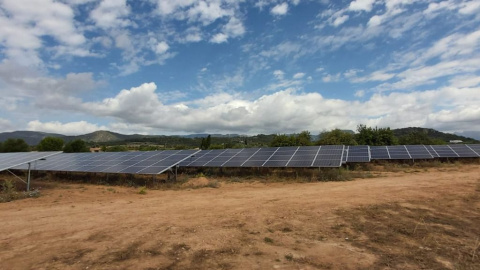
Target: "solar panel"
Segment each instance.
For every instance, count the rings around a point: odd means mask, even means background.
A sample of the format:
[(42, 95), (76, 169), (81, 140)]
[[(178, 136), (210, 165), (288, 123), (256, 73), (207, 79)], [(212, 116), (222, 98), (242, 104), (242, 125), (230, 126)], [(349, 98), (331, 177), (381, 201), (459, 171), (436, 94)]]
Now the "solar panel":
[(425, 147), (427, 148), (427, 152), (428, 150), (429, 152), (434, 158), (438, 158), (439, 156), (437, 152), (436, 152), (432, 146), (433, 145), (426, 145)]
[(345, 162), (349, 163), (350, 162), (370, 162), (370, 148), (367, 144), (362, 146), (348, 146), (347, 154), (346, 158), (344, 155), (344, 158)]
[(49, 157), (60, 154), (62, 152), (16, 152), (14, 153), (0, 153), (0, 171), (6, 170), (12, 168), (26, 164), (31, 163), (35, 161)]
[(133, 152), (117, 152), (95, 153), (65, 153), (57, 155), (44, 162), (38, 162), (32, 169), (36, 170), (57, 171), (82, 172), (120, 173), (145, 174), (159, 174), (187, 159), (199, 151), (197, 150), (167, 150), (163, 151)]
[(405, 159), (412, 159), (412, 158), (404, 145), (401, 145), (397, 146), (387, 146), (387, 149), (390, 156), (390, 159), (402, 160)]
[(448, 145), (432, 145), (431, 147), (436, 154), (441, 158), (452, 158), (459, 157), (459, 155)]
[(390, 159), (390, 156), (388, 150), (386, 146), (370, 146), (371, 159)]
[(432, 154), (428, 151), (427, 146), (423, 145), (405, 145), (406, 148), (410, 155), (412, 159), (431, 159), (433, 158)]
[(324, 146), (320, 146), (316, 156), (311, 166), (314, 167), (340, 167), (342, 162), (344, 147), (343, 145), (326, 145)]
[(480, 144), (468, 144), (467, 147), (471, 149), (479, 156), (480, 156)]
[(479, 155), (469, 147), (467, 145), (463, 144), (456, 144), (454, 145), (449, 145), (450, 148), (460, 157), (479, 157)]

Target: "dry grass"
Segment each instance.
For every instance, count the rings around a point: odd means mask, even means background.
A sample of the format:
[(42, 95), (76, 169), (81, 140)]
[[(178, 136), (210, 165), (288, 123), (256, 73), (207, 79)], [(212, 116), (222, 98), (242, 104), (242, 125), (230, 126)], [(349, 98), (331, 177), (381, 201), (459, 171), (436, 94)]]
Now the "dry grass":
[(474, 193), (463, 197), (454, 197), (425, 201), (417, 201), (406, 203), (396, 203), (367, 206), (337, 212), (343, 222), (331, 227), (337, 236), (347, 239), (356, 247), (367, 250), (380, 257), (371, 269), (480, 269), (480, 183)]

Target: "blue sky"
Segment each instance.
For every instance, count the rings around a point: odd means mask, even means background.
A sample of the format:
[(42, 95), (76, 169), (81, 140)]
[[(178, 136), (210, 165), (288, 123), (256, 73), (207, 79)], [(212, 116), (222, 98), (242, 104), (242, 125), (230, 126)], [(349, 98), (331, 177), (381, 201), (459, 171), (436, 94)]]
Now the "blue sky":
[(480, 131), (480, 1), (461, 1), (359, 0), (353, 1), (275, 0), (245, 1), (225, 0), (99, 0), (0, 0), (0, 131), (30, 130), (70, 134), (81, 134), (102, 129), (125, 133), (163, 134), (214, 133), (290, 133), (308, 130), (315, 133), (336, 128), (355, 130), (358, 124), (395, 128), (419, 126), (450, 132)]

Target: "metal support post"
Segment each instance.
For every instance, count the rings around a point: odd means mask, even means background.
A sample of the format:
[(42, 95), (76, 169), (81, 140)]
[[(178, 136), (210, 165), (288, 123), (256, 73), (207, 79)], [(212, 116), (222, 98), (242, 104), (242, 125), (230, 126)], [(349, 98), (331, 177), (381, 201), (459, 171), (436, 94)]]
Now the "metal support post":
[(31, 163), (28, 163), (28, 167), (27, 182), (27, 192), (31, 191), (30, 190), (30, 184), (31, 176), (30, 178), (31, 170)]

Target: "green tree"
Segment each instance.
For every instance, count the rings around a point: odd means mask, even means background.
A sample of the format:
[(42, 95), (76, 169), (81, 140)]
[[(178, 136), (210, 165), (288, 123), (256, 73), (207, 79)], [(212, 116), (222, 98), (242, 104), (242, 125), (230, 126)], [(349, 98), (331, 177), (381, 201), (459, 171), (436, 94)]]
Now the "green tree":
[(374, 129), (365, 125), (359, 125), (357, 128), (357, 134), (355, 135), (355, 139), (359, 145), (381, 146), (384, 145), (394, 145), (399, 143), (393, 132), (390, 128), (376, 128)]
[(302, 131), (301, 133), (296, 136), (296, 145), (299, 146), (308, 146), (312, 145), (311, 136), (310, 132), (308, 131)]
[(285, 134), (278, 134), (277, 136), (276, 134), (270, 144), (271, 147), (278, 147), (291, 146), (295, 146), (296, 144), (296, 139), (294, 135), (289, 136)]
[(105, 150), (108, 152), (124, 152), (128, 151), (128, 148), (126, 146), (122, 145), (116, 145), (114, 146), (109, 147)]
[(85, 152), (89, 152), (90, 151), (89, 148), (85, 142), (86, 141), (80, 140), (82, 139), (78, 139), (69, 142), (65, 144), (63, 151), (67, 153)]
[(2, 145), (2, 152), (29, 152), (30, 150), (30, 148), (28, 144), (22, 139), (18, 139), (8, 138)]
[(315, 143), (318, 145), (357, 145), (354, 135), (348, 132), (343, 131), (339, 129), (335, 129), (328, 132), (322, 132), (319, 136), (319, 140)]
[(44, 137), (37, 146), (37, 150), (40, 151), (61, 151), (63, 148), (64, 143), (63, 139), (56, 137)]
[(207, 138), (202, 138), (200, 149), (205, 150), (210, 148), (211, 144), (211, 135), (208, 135)]

